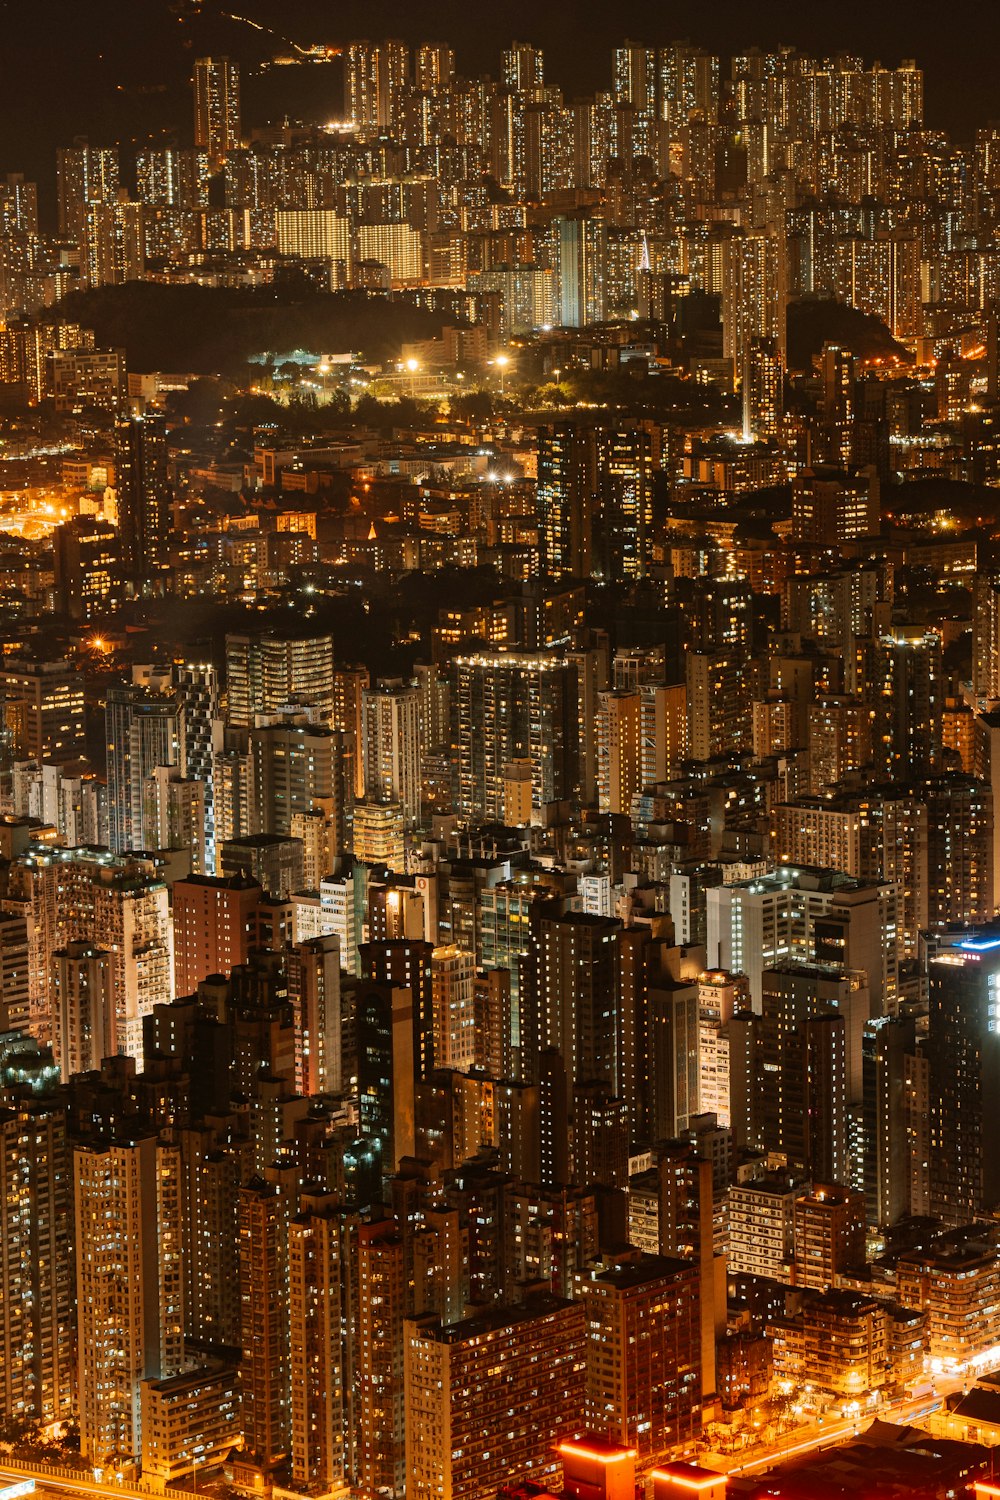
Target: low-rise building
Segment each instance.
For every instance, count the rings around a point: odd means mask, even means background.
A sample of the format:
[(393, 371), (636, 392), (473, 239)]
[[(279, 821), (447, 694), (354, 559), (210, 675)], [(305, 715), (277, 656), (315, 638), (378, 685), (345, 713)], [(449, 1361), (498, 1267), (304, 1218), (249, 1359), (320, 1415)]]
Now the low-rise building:
[(943, 1243), (901, 1257), (897, 1267), (897, 1297), (902, 1304), (927, 1313), (928, 1356), (945, 1366), (964, 1365), (996, 1344), (997, 1317), (1000, 1310), (1000, 1266), (995, 1248), (975, 1242), (956, 1244)]
[(922, 1314), (844, 1290), (805, 1295), (798, 1309), (770, 1322), (767, 1332), (774, 1344), (774, 1376), (798, 1389), (807, 1383), (840, 1397), (862, 1400), (878, 1391), (895, 1389), (920, 1374), (920, 1348), (923, 1325)]
[(143, 1381), (140, 1387), (143, 1477), (164, 1484), (174, 1484), (216, 1466), (242, 1445), (241, 1411), (237, 1365), (217, 1360), (169, 1378)]

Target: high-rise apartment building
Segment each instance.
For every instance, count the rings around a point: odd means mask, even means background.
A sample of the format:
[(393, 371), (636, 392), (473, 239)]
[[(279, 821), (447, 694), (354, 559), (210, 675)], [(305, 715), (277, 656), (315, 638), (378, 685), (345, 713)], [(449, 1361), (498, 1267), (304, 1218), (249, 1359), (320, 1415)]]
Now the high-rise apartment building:
[(157, 1005), (173, 998), (173, 949), (167, 884), (156, 874), (151, 861), (114, 856), (103, 849), (43, 849), (37, 846), (14, 861), (9, 872), (8, 900), (29, 919), (29, 981), (32, 1027), (38, 1035), (48, 1037), (54, 1024), (52, 954), (75, 942), (89, 943), (109, 954), (114, 1002), (117, 1050), (141, 1061), (143, 1019)]
[(419, 688), (398, 682), (382, 682), (362, 693), (362, 762), (366, 798), (376, 802), (401, 806), (408, 827), (419, 823), (421, 799), (421, 722), (422, 696)]
[(205, 153), (212, 168), (218, 170), (230, 154), (242, 146), (240, 73), (238, 64), (229, 57), (201, 57), (195, 61), (193, 79), (194, 103), (194, 136), (196, 149)]
[(497, 1305), (445, 1326), (432, 1316), (407, 1322), (404, 1332), (407, 1500), (430, 1500), (443, 1494), (487, 1500), (511, 1473), (538, 1484), (553, 1482), (560, 1467), (555, 1445), (576, 1433), (584, 1419), (585, 1313), (581, 1304), (541, 1294), (518, 1306)]
[(921, 626), (898, 625), (885, 632), (879, 639), (871, 682), (875, 714), (874, 762), (891, 777), (931, 773), (941, 768), (943, 755), (942, 718), (944, 703), (941, 633)]
[(796, 1285), (823, 1291), (836, 1286), (838, 1274), (865, 1265), (865, 1213), (863, 1196), (840, 1185), (818, 1183), (796, 1200), (793, 1215), (793, 1241)]
[(644, 578), (649, 574), (653, 560), (654, 514), (654, 488), (658, 472), (662, 469), (664, 440), (663, 428), (651, 421), (622, 422), (600, 433), (600, 473), (596, 521), (595, 554), (603, 577), (615, 583)]
[(579, 912), (562, 913), (557, 902), (531, 910), (531, 943), (522, 976), (519, 1007), (522, 1068), (530, 1081), (537, 1081), (538, 1058), (545, 1049), (554, 1049), (562, 1058), (570, 1091), (577, 1082), (605, 1081), (617, 1095), (626, 1091), (628, 1067), (624, 1055), (625, 1038), (633, 1036), (633, 1018), (643, 1004), (634, 991), (628, 964), (624, 962), (620, 921)]
[(757, 1043), (760, 1130), (763, 1149), (783, 1153), (791, 1169), (827, 1182), (845, 1182), (848, 1165), (848, 1104), (860, 1103), (862, 1092), (862, 1044), (864, 1027), (869, 1017), (869, 997), (864, 974), (842, 976), (835, 969), (787, 962), (763, 972), (762, 1018)]
[(907, 1358), (907, 1345), (921, 1344), (921, 1314), (850, 1291), (833, 1290), (806, 1296), (797, 1314), (775, 1317), (767, 1328), (775, 1349), (774, 1373), (795, 1388), (814, 1384), (845, 1399), (858, 1398), (896, 1383), (917, 1368), (911, 1353)]
[(136, 153), (136, 172), (139, 197), (142, 203), (160, 207), (175, 207), (185, 209), (205, 208), (208, 204), (208, 181), (210, 166), (208, 155), (204, 150), (191, 150), (168, 146), (147, 148)]
[[(865, 794), (846, 793), (802, 798), (772, 808), (772, 851), (778, 864), (796, 866), (810, 861), (867, 881), (895, 884), (898, 901), (898, 934), (900, 959), (916, 958), (920, 933), (930, 925), (929, 878), (928, 791), (940, 783), (945, 796), (949, 778), (936, 778), (925, 784), (888, 783)], [(957, 888), (965, 888), (961, 875), (963, 863), (976, 870), (980, 887), (978, 840), (973, 840), (971, 848), (948, 873)], [(962, 777), (955, 786), (960, 805), (972, 816), (975, 801), (967, 801)], [(940, 910), (944, 910), (951, 893), (942, 887)], [(947, 834), (942, 831), (940, 855), (946, 855)], [(977, 818), (980, 839), (986, 821)], [(822, 704), (815, 711), (826, 717)], [(952, 826), (945, 821), (942, 830)]]
[(13, 654), (6, 657), (0, 671), (0, 699), (4, 706), (5, 729), (9, 732), (12, 752), (17, 758), (62, 765), (78, 760), (85, 754), (84, 687), (81, 677), (65, 659), (44, 660)]
[(607, 222), (599, 213), (557, 218), (554, 225), (558, 248), (557, 262), (559, 321), (563, 327), (581, 327), (605, 321), (607, 312), (608, 249)]
[(656, 55), (655, 50), (627, 43), (613, 50), (613, 84), (615, 97), (618, 101), (632, 105), (639, 112), (651, 115), (656, 113), (657, 84)]
[(108, 688), (105, 713), (108, 783), (109, 843), (115, 853), (159, 847), (156, 836), (155, 802), (149, 799), (150, 779), (159, 767), (176, 767), (184, 773), (184, 710), (177, 694), (170, 692), (160, 693), (140, 685)]
[(710, 1398), (716, 1391), (716, 1346), (726, 1320), (726, 1263), (724, 1254), (717, 1252), (717, 1224), (729, 1175), (727, 1163), (716, 1163), (695, 1145), (695, 1131), (689, 1130), (687, 1139), (662, 1143), (657, 1149), (657, 1231), (655, 1244), (648, 1247), (655, 1253), (685, 1260), (697, 1267), (700, 1332), (699, 1368), (702, 1395)]
[(898, 989), (897, 894), (895, 884), (857, 881), (831, 870), (784, 864), (772, 873), (706, 891), (708, 960), (711, 966), (749, 976), (752, 1009), (760, 1011), (764, 970), (783, 960), (836, 965), (841, 973), (862, 972), (866, 975), (871, 1004), (876, 1015), (892, 1009)]
[(974, 614), (973, 619), (973, 658), (972, 685), (976, 698), (988, 707), (1000, 701), (1000, 582), (995, 575), (980, 576), (974, 580), (973, 591)]
[(425, 43), (416, 50), (414, 61), (414, 83), (421, 92), (430, 92), (434, 90), (447, 88), (454, 82), (455, 62), (454, 53), (451, 47), (442, 43)]
[(332, 818), (339, 809), (341, 824), (343, 804), (341, 737), (326, 726), (284, 718), (249, 730), (248, 833), (292, 836), (292, 823), (297, 815), (321, 812)]
[(81, 1453), (98, 1468), (142, 1457), (141, 1382), (180, 1373), (184, 1362), (184, 1326), (180, 1152), (177, 1147), (161, 1143), (153, 1134), (112, 1143), (78, 1147), (73, 1152)]
[(596, 726), (598, 803), (602, 812), (630, 815), (633, 796), (642, 789), (642, 746), (643, 742), (642, 723), (643, 700), (638, 689), (618, 689), (599, 694)]
[(912, 1075), (925, 1060), (918, 1056), (915, 1023), (911, 1017), (880, 1017), (870, 1022), (865, 1030), (863, 1060), (863, 1158), (866, 1211), (869, 1224), (886, 1227), (896, 1223), (908, 1213), (920, 1213), (922, 1205), (915, 1206), (911, 1183), (916, 1169), (927, 1170), (927, 1142), (915, 1139), (912, 1124)]
[(938, 927), (954, 923), (980, 923), (992, 920), (995, 910), (994, 865), (996, 843), (993, 794), (990, 784), (956, 771), (926, 780), (916, 790), (927, 806), (928, 887), (928, 925)]
[(433, 946), (423, 941), (403, 939), (387, 939), (360, 944), (358, 950), (361, 973), (364, 979), (385, 988), (408, 992), (412, 1034), (410, 1059), (415, 1078), (425, 1077), (435, 1065), (434, 1044), (432, 965)]
[(117, 1051), (117, 1021), (114, 998), (111, 991), (111, 966), (109, 954), (86, 942), (73, 942), (52, 954), (52, 1033), (53, 1049), (64, 1082), (68, 1082), (74, 1074), (99, 1069), (104, 1058), (114, 1056)]
[(597, 432), (592, 425), (566, 421), (538, 431), (538, 487), (537, 496), (542, 564), (542, 571), (552, 577), (588, 577), (592, 571), (594, 513), (597, 501)]
[(699, 1111), (716, 1115), (719, 1126), (729, 1127), (731, 1104), (730, 1024), (736, 1011), (745, 1009), (749, 1002), (749, 986), (744, 976), (709, 970), (701, 975), (698, 982), (699, 1030)]
[(142, 841), (149, 849), (183, 851), (188, 856), (192, 873), (202, 874), (207, 866), (206, 838), (205, 786), (201, 781), (183, 776), (176, 766), (155, 766), (145, 781), (142, 803)]
[(410, 49), (400, 40), (387, 40), (377, 44), (366, 41), (353, 41), (347, 49), (345, 59), (345, 114), (362, 140), (376, 138), (382, 133), (388, 133), (398, 119), (397, 111), (401, 95), (409, 82), (410, 72)]
[(810, 470), (799, 472), (793, 486), (792, 530), (795, 540), (807, 546), (836, 548), (864, 536), (878, 536), (880, 527), (879, 490), (877, 476), (871, 471), (849, 476), (839, 471)]
[(397, 1500), (410, 1496), (412, 1473), (405, 1450), (405, 1350), (404, 1321), (406, 1314), (405, 1256), (403, 1239), (392, 1219), (360, 1224), (357, 1229), (355, 1257), (356, 1281), (351, 1305), (354, 1326), (353, 1371), (356, 1388), (355, 1420), (356, 1450), (353, 1461), (353, 1482), (365, 1493), (380, 1493)]
[(121, 559), (119, 532), (109, 522), (86, 516), (79, 516), (65, 522), (54, 531), (54, 556), (57, 608), (73, 620), (87, 622), (105, 615), (114, 605), (118, 588)]
[(990, 1346), (993, 1308), (1000, 1286), (1000, 1267), (993, 1247), (980, 1243), (950, 1244), (946, 1243), (915, 1249), (901, 1256), (897, 1272), (900, 1301), (905, 1307), (923, 1312), (926, 1317), (925, 1347), (930, 1358), (960, 1365), (983, 1358)]
[(57, 152), (57, 186), (59, 227), (60, 233), (74, 239), (82, 239), (88, 204), (110, 204), (116, 201), (119, 189), (119, 162), (117, 149), (93, 147), (85, 141)]
[(0, 914), (0, 1031), (28, 1031), (37, 1017), (32, 1014), (31, 956), (32, 952), (27, 914)]
[(346, 1429), (349, 1414), (348, 1397), (351, 1386), (344, 1335), (345, 1291), (350, 1282), (349, 1242), (339, 1201), (335, 1196), (303, 1195), (301, 1211), (291, 1219), (289, 1249), (289, 1304), (292, 1366), (291, 1391), (292, 1466), (295, 1480), (301, 1484), (322, 1484), (325, 1490), (345, 1481), (352, 1436)]
[(700, 1110), (700, 1014), (697, 963), (684, 957), (684, 951), (660, 945), (648, 972), (648, 1044), (650, 1064), (638, 1070), (646, 1074), (650, 1138), (656, 1141), (675, 1138), (687, 1133), (691, 1120)]
[(434, 1058), (436, 1067), (468, 1070), (477, 1063), (476, 1011), (475, 1000), (476, 967), (474, 956), (454, 945), (434, 949), (431, 956), (431, 981), (434, 1024)]
[(775, 340), (752, 339), (747, 348), (744, 368), (742, 372), (743, 440), (772, 440), (778, 435), (783, 414), (784, 400), (784, 365)]
[(751, 726), (748, 672), (742, 651), (738, 647), (727, 650), (690, 650), (686, 657), (686, 686), (688, 754), (694, 760), (706, 760), (729, 751), (748, 749), (751, 743)]
[[(784, 243), (764, 229), (751, 229), (734, 234), (725, 241), (722, 262), (721, 294), (724, 357), (732, 362), (732, 369), (737, 376), (747, 367), (752, 347), (761, 340), (774, 340), (781, 349), (785, 335), (785, 283), (780, 270)], [(692, 122), (688, 128), (688, 141), (697, 149), (702, 130)]]
[(514, 42), (502, 52), (501, 74), (504, 87), (522, 91), (540, 88), (544, 82), (544, 60), (542, 50), (528, 43)]
[(30, 1421), (44, 1426), (69, 1421), (77, 1409), (75, 1358), (74, 1293), (72, 1282), (72, 1182), (64, 1110), (53, 1101), (40, 1099), (0, 1105), (0, 1236), (5, 1247), (0, 1300), (0, 1344), (8, 1354), (0, 1363), (0, 1412), (8, 1423)]
[(402, 808), (396, 804), (384, 804), (359, 801), (355, 805), (353, 815), (352, 846), (355, 860), (361, 865), (387, 868), (401, 875), (406, 872), (406, 830)]
[(294, 893), (303, 890), (304, 862), (304, 846), (299, 838), (259, 833), (228, 840), (219, 846), (218, 864), (220, 876), (224, 880), (239, 876), (251, 879), (260, 885), (271, 897), (288, 902)]
[(928, 959), (929, 1019), (927, 1045), (930, 1073), (931, 1129), (931, 1196), (933, 1212), (951, 1225), (978, 1218), (1000, 1199), (996, 1157), (989, 1138), (989, 1102), (996, 1094), (1000, 1064), (1000, 1034), (997, 1029), (997, 990), (1000, 985), (1000, 938), (988, 931), (981, 936), (971, 935), (952, 945), (943, 945)]
[(309, 1096), (326, 1093), (339, 1093), (345, 1085), (343, 1062), (343, 1032), (344, 1020), (341, 989), (340, 940), (336, 934), (331, 933), (299, 942), (289, 951), (287, 961), (290, 991), (295, 1009), (298, 1059), (297, 1082), (302, 1094)]
[(203, 786), (204, 816), (205, 872), (212, 873), (215, 868), (214, 755), (216, 735), (220, 724), (220, 692), (218, 671), (212, 663), (203, 659), (193, 658), (175, 662), (172, 681), (184, 708), (184, 752), (183, 761), (187, 777), (199, 782)]
[(727, 1261), (730, 1274), (744, 1273), (775, 1281), (790, 1282), (792, 1278), (791, 1266), (794, 1253), (794, 1206), (803, 1184), (787, 1174), (772, 1174), (732, 1185), (728, 1194), (729, 1228)]
[(361, 135), (376, 134), (379, 121), (378, 76), (378, 48), (366, 41), (354, 41), (348, 47), (345, 62), (345, 115)]
[(314, 709), (320, 723), (332, 724), (336, 698), (333, 641), (329, 634), (289, 636), (265, 632), (258, 634), (227, 634), (226, 639), (226, 718), (231, 726), (250, 728), (256, 724), (258, 715), (269, 716), (280, 714), (290, 708)]
[(152, 416), (122, 418), (115, 426), (115, 482), (123, 567), (133, 580), (145, 580), (155, 575), (166, 562), (166, 548), (170, 525), (171, 492), (167, 474), (166, 428), (163, 418)]
[(255, 942), (254, 914), (264, 895), (257, 881), (239, 875), (228, 878), (193, 875), (172, 883), (175, 991), (178, 996), (192, 995), (201, 981), (215, 974), (228, 975), (233, 967), (245, 963)]
[(101, 842), (99, 831), (103, 799), (100, 795), (96, 777), (88, 772), (75, 776), (70, 774), (72, 768), (55, 765), (40, 766), (34, 760), (14, 761), (11, 772), (11, 806), (15, 819), (32, 818), (57, 830), (61, 841), (69, 846)]
[(301, 260), (341, 261), (349, 271), (353, 258), (353, 227), (350, 219), (330, 209), (317, 208), (313, 209), (279, 209), (276, 213), (276, 237), (279, 254)]
[(454, 661), (455, 685), (452, 700), (453, 741), (457, 749), (455, 810), (468, 819), (499, 820), (503, 819), (505, 775), (512, 761), (530, 761), (533, 809), (572, 795), (578, 780), (579, 756), (576, 722), (577, 676), (572, 664), (551, 653), (509, 653), (463, 655)]
[(292, 1420), (290, 1330), (288, 1312), (290, 1225), (295, 1209), (296, 1180), (294, 1167), (266, 1169), (265, 1177), (254, 1176), (239, 1191), (238, 1225), (241, 1347), (240, 1386), (242, 1397), (244, 1444), (249, 1454), (266, 1470), (278, 1464), (291, 1450)]
[(616, 1263), (581, 1272), (575, 1288), (587, 1320), (586, 1427), (600, 1437), (634, 1449), (641, 1462), (649, 1462), (690, 1439), (699, 1430), (701, 1418), (699, 1275), (695, 1265), (681, 1260), (633, 1252)]
[(684, 683), (641, 683), (640, 687), (641, 769), (640, 781), (643, 788), (671, 779), (688, 752), (687, 694)]

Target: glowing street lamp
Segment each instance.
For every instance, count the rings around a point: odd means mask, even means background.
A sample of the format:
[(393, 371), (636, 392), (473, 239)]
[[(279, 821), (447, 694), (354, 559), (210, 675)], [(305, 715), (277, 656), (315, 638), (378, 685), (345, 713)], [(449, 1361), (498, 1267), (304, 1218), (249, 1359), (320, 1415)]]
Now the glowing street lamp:
[(505, 376), (506, 369), (511, 362), (509, 355), (501, 353), (496, 356), (495, 362), (500, 371), (500, 392), (502, 398), (504, 394)]
[(415, 375), (419, 367), (419, 362), (415, 357), (410, 357), (405, 362), (406, 368), (410, 374), (410, 391), (411, 397), (415, 396)]

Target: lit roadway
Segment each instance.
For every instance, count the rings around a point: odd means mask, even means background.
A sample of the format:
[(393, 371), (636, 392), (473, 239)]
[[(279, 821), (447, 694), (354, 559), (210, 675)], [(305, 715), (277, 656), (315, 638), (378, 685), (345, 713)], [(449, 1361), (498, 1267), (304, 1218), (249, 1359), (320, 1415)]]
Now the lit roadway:
[[(123, 1500), (134, 1500), (141, 1496), (143, 1500), (149, 1500), (153, 1492), (151, 1488), (143, 1489), (134, 1485), (94, 1481), (92, 1472), (82, 1471), (77, 1475), (68, 1476), (67, 1471), (49, 1467), (43, 1463), (29, 1464), (19, 1460), (16, 1469), (0, 1459), (0, 1488), (30, 1478), (34, 1479), (39, 1490), (93, 1496), (117, 1495)], [(171, 1490), (164, 1493), (169, 1497)]]
[(696, 1460), (721, 1471), (737, 1474), (749, 1473), (775, 1466), (793, 1457), (843, 1441), (854, 1436), (876, 1419), (907, 1425), (927, 1416), (941, 1405), (945, 1387), (957, 1389), (962, 1387), (962, 1378), (953, 1381), (939, 1381), (934, 1392), (927, 1392), (917, 1397), (905, 1397), (884, 1404), (874, 1410), (849, 1417), (828, 1419), (791, 1429), (775, 1442), (753, 1447), (735, 1455), (710, 1454)]
[[(876, 1418), (906, 1424), (917, 1422), (941, 1406), (945, 1395), (972, 1382), (968, 1376), (939, 1377), (934, 1390), (915, 1397), (904, 1397), (882, 1405), (873, 1411), (794, 1427), (773, 1443), (758, 1444), (737, 1454), (702, 1453), (694, 1460), (723, 1473), (746, 1474), (775, 1466), (790, 1458), (843, 1441), (854, 1436)], [(118, 1495), (124, 1500), (147, 1500), (152, 1491), (137, 1486), (96, 1481), (85, 1472), (68, 1476), (66, 1471), (57, 1472), (43, 1464), (31, 1465), (20, 1463), (16, 1468), (0, 1463), (0, 1487), (30, 1477), (46, 1490), (93, 1496)]]

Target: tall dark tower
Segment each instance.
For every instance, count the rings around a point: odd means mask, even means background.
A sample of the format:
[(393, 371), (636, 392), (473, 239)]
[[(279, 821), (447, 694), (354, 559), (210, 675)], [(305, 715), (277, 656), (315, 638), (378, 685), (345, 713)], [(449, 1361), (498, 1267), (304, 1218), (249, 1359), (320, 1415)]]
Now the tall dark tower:
[(431, 975), (431, 944), (422, 941), (390, 940), (362, 943), (358, 950), (364, 981), (384, 986), (410, 990), (411, 997), (413, 1040), (412, 1054), (415, 1078), (427, 1078), (434, 1067), (433, 1046), (433, 1009)]
[(134, 578), (149, 578), (165, 560), (166, 544), (170, 523), (170, 492), (167, 476), (166, 422), (156, 416), (121, 419), (116, 425), (116, 482), (123, 561), (126, 574)]
[(995, 1102), (1000, 1084), (1000, 1034), (997, 1030), (997, 993), (1000, 986), (1000, 934), (994, 926), (949, 945), (945, 941), (928, 962), (928, 1040), (931, 1133), (930, 1182), (932, 1212), (951, 1227), (989, 1216), (1000, 1197), (1000, 1158), (995, 1147)]
[(239, 149), (241, 142), (240, 74), (238, 64), (227, 57), (205, 57), (195, 60), (193, 80), (195, 146), (207, 154), (212, 171), (218, 170), (232, 151)]
[(875, 757), (887, 775), (938, 772), (944, 753), (943, 734), (944, 679), (942, 660), (942, 635), (931, 626), (900, 624), (892, 624), (882, 634), (876, 646), (876, 668), (873, 682), (875, 719), (877, 736)]
[(588, 577), (592, 570), (592, 530), (597, 488), (597, 441), (595, 429), (588, 424), (566, 421), (538, 431), (538, 501), (542, 570), (549, 577)]

